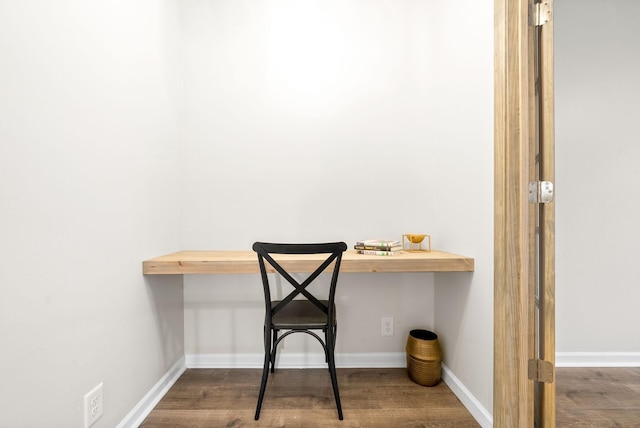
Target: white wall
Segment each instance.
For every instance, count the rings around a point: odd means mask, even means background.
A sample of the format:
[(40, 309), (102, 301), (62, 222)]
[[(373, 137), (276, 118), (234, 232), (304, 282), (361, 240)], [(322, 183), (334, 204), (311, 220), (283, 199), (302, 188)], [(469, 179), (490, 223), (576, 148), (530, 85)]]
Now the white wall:
[(141, 273), (141, 260), (181, 247), (180, 162), (180, 114), (179, 28), (176, 9), (171, 2), (143, 1), (0, 1), (0, 281), (2, 292), (0, 307), (1, 427), (83, 427), (83, 395), (104, 381), (104, 415), (94, 427), (114, 427), (183, 354), (183, 314), (181, 278), (144, 279)]
[[(425, 140), (430, 102), (430, 55), (428, 27), (418, 25), (426, 12), (425, 3), (407, 2), (397, 6), (388, 1), (369, 6), (364, 2), (191, 2), (185, 13), (185, 246), (191, 248), (250, 248), (254, 240), (345, 240), (351, 243), (361, 237), (401, 238), (402, 233), (427, 230), (432, 222), (430, 185), (433, 159), (426, 155), (431, 142)], [(409, 328), (433, 326), (433, 275), (344, 275), (338, 296), (342, 316), (338, 347), (342, 353), (403, 350)], [(264, 305), (259, 277), (187, 277), (186, 281), (186, 353), (246, 352), (260, 354)], [(396, 317), (398, 334), (392, 338), (380, 338), (380, 319), (384, 314)], [(406, 305), (407, 301), (422, 300), (422, 305)], [(284, 348), (301, 349), (288, 341)], [(396, 288), (385, 287), (391, 280)]]
[(434, 95), (438, 102), (429, 136), (440, 142), (431, 154), (442, 162), (434, 185), (437, 230), (440, 237), (438, 247), (446, 251), (469, 255), (475, 257), (475, 270), (473, 274), (435, 274), (435, 325), (441, 337), (445, 352), (444, 361), (463, 385), (470, 390), (483, 407), (484, 415), (473, 414), (479, 421), (490, 420), (493, 409), (493, 238), (494, 156), (493, 129), (494, 106), (493, 65), (493, 2), (468, 1), (436, 2), (436, 31), (438, 35), (438, 65), (435, 80), (439, 89)]
[(640, 300), (640, 265), (637, 260), (640, 253), (640, 203), (638, 197), (640, 182), (640, 148), (637, 125), (640, 112), (638, 97), (640, 90), (640, 30), (636, 19), (640, 12), (640, 3), (622, 0), (604, 2), (561, 0), (556, 2), (554, 18), (555, 37), (557, 198), (556, 202), (557, 270), (556, 282), (557, 314), (557, 351), (563, 353), (631, 353), (640, 356), (640, 312), (637, 305)]
[[(246, 249), (256, 240), (302, 241), (309, 240), (344, 240), (350, 244), (362, 237), (400, 238), (403, 233), (431, 233), (434, 247), (476, 257), (476, 274), (438, 274), (434, 285), (434, 275), (343, 274), (338, 294), (340, 318), (337, 352), (343, 356), (403, 351), (409, 329), (418, 327), (439, 330), (445, 346), (445, 363), (451, 365), (486, 409), (491, 409), (492, 361), (493, 57), (492, 7), (490, 2), (386, 1), (188, 2), (185, 11), (184, 145), (185, 149), (184, 242), (187, 248)], [(263, 308), (261, 287), (257, 276), (190, 276), (185, 279), (185, 348), (188, 355), (232, 358), (242, 354), (255, 355), (260, 363)], [(380, 317), (395, 316), (397, 334), (392, 338), (380, 337)], [(307, 345), (286, 343), (284, 353), (300, 351)]]

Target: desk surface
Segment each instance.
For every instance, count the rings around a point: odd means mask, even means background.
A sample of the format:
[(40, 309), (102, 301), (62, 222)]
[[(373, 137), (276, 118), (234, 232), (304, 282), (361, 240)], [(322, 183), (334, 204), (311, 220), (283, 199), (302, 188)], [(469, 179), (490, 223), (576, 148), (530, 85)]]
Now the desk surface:
[[(242, 251), (225, 251), (187, 250), (153, 258), (143, 261), (143, 274), (210, 274), (259, 273), (256, 253), (250, 250)], [(382, 256), (357, 254), (354, 250), (348, 250), (343, 255), (341, 267), (341, 272), (472, 272), (474, 268), (474, 258), (433, 250), (429, 252), (408, 252), (404, 251), (399, 254), (391, 256)], [(318, 265), (318, 261), (324, 256), (318, 255), (278, 255), (274, 257), (287, 269), (292, 272), (312, 272)]]

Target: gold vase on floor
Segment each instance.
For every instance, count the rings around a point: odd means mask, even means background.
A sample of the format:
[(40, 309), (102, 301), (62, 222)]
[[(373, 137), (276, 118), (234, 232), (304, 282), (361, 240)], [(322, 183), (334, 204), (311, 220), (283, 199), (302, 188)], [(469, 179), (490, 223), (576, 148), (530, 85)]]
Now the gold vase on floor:
[(425, 330), (411, 330), (408, 338), (406, 347), (407, 369), (410, 379), (419, 384), (425, 386), (434, 386), (438, 384), (441, 378), (441, 362), (442, 356), (437, 334), (433, 332)]

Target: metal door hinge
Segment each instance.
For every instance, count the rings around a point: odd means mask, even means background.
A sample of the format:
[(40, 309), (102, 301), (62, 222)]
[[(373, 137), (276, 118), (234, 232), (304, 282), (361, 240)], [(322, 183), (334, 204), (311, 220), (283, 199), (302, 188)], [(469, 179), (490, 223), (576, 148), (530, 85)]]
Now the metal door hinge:
[(534, 203), (549, 203), (553, 201), (553, 197), (554, 187), (552, 182), (546, 181), (534, 181), (529, 183), (529, 202)]
[(542, 2), (530, 5), (529, 10), (529, 26), (541, 26), (551, 21), (552, 17), (552, 13), (551, 6), (548, 2), (543, 0)]
[(536, 381), (546, 383), (553, 383), (554, 379), (554, 366), (551, 362), (543, 360), (537, 359), (530, 359), (528, 362), (528, 379)]

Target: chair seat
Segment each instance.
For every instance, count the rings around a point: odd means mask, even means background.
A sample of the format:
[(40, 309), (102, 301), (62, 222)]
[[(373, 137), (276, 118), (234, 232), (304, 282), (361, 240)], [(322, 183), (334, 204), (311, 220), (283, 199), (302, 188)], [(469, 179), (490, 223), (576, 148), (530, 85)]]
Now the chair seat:
[[(298, 328), (315, 329), (324, 329), (327, 325), (327, 315), (310, 301), (306, 300), (293, 300), (281, 310), (272, 317), (272, 324), (275, 329), (294, 329)], [(326, 306), (329, 304), (327, 300), (320, 300), (321, 303)], [(274, 307), (281, 301), (272, 301), (272, 306)]]

